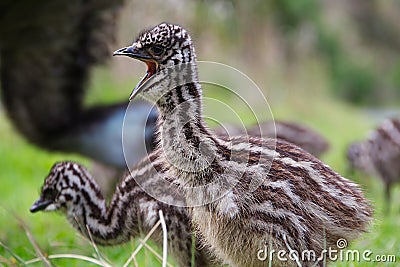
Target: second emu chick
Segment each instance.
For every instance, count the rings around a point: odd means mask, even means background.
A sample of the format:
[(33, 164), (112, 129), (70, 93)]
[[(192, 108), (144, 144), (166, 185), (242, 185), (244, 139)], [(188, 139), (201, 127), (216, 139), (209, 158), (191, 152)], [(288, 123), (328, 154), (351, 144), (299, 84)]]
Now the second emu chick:
[[(199, 267), (210, 266), (211, 259), (205, 249), (197, 241), (195, 249), (192, 249), (192, 227), (186, 208), (171, 206), (158, 201), (151, 197), (139, 186), (131, 175), (126, 176), (117, 187), (109, 205), (107, 205), (95, 181), (84, 167), (76, 163), (70, 162), (60, 162), (53, 166), (43, 185), (40, 198), (32, 205), (31, 212), (44, 211), (61, 211), (65, 213), (69, 222), (87, 238), (92, 238), (95, 243), (102, 245), (115, 245), (127, 242), (132, 238), (147, 234), (155, 225), (159, 219), (158, 211), (162, 210), (166, 221), (168, 236), (168, 251), (181, 267), (191, 266), (193, 252), (195, 266)], [(135, 178), (140, 180), (142, 175), (147, 179), (148, 185), (154, 187), (158, 186), (158, 175), (154, 168), (159, 168), (156, 163), (145, 160), (137, 166)], [(150, 238), (161, 247), (162, 241), (162, 232), (159, 226)]]

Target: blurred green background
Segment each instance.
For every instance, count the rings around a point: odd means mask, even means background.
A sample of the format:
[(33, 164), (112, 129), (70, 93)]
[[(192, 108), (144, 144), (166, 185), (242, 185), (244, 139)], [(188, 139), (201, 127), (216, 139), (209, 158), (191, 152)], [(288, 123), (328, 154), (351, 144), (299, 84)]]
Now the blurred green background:
[[(319, 131), (331, 142), (331, 148), (322, 159), (344, 176), (347, 166), (345, 155), (346, 147), (350, 142), (365, 138), (367, 132), (384, 118), (399, 115), (400, 93), (400, 2), (396, 0), (339, 0), (335, 1), (299, 0), (241, 1), (237, 0), (201, 1), (158, 0), (150, 1), (126, 1), (118, 21), (117, 41), (110, 49), (110, 57), (106, 66), (96, 67), (91, 74), (91, 79), (85, 101), (88, 106), (98, 104), (127, 100), (131, 89), (144, 72), (144, 65), (130, 60), (111, 59), (111, 51), (131, 43), (136, 34), (143, 28), (165, 21), (181, 24), (190, 31), (196, 47), (198, 59), (220, 62), (236, 68), (248, 75), (264, 92), (276, 119), (298, 121)], [(64, 217), (56, 214), (29, 214), (29, 207), (38, 196), (39, 189), (49, 169), (55, 161), (71, 159), (90, 167), (91, 161), (76, 155), (46, 152), (28, 143), (13, 128), (4, 111), (0, 108), (0, 239), (0, 265), (17, 264), (16, 255), (25, 260), (37, 257), (22, 225), (28, 228), (41, 250), (48, 255), (59, 253), (72, 253), (91, 256), (95, 254), (93, 248), (69, 226)], [(398, 185), (394, 188), (391, 210), (388, 215), (384, 215), (383, 188), (380, 180), (357, 173), (351, 179), (359, 183), (375, 208), (375, 221), (368, 232), (351, 245), (351, 249), (370, 250), (375, 254), (393, 254), (400, 263), (400, 234), (397, 230), (400, 226), (400, 190)], [(126, 245), (110, 248), (100, 248), (102, 254), (117, 266), (122, 265), (137, 245), (137, 240)], [(161, 266), (148, 251), (139, 254), (138, 261), (140, 266)], [(338, 262), (331, 266), (399, 266), (395, 263)], [(53, 261), (57, 266), (82, 266), (82, 262), (70, 259)]]

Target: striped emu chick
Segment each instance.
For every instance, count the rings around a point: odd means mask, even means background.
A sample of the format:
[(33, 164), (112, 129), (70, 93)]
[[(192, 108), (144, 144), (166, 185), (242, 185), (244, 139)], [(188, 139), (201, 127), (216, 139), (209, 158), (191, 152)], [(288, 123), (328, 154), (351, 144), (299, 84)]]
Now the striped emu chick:
[[(146, 62), (147, 72), (132, 93), (131, 99), (140, 94), (157, 105), (160, 113), (158, 127), (159, 144), (154, 156), (160, 158), (167, 175), (171, 177), (177, 177), (177, 183), (191, 209), (192, 220), (208, 245), (219, 259), (232, 266), (268, 266), (270, 261), (260, 261), (256, 255), (265, 247), (288, 252), (294, 249), (300, 253), (305, 250), (312, 250), (319, 256), (325, 245), (333, 248), (340, 237), (351, 241), (365, 231), (371, 220), (372, 209), (357, 185), (339, 175), (315, 157), (294, 145), (274, 139), (246, 138), (234, 138), (228, 141), (222, 140), (208, 130), (202, 117), (202, 93), (197, 71), (195, 50), (188, 32), (178, 25), (163, 23), (141, 33), (131, 46), (117, 50), (113, 55), (124, 55)], [(272, 266), (323, 265), (322, 261), (304, 259), (281, 261), (273, 256)]]
[[(247, 133), (251, 136), (277, 138), (294, 144), (302, 148), (317, 157), (318, 157), (329, 149), (329, 144), (326, 138), (311, 128), (296, 122), (286, 121), (267, 121), (247, 128)], [(233, 135), (246, 134), (244, 129), (230, 125), (225, 128), (217, 128), (214, 132), (218, 135)]]
[[(147, 234), (155, 225), (159, 219), (158, 211), (162, 209), (168, 231), (168, 251), (180, 266), (191, 266), (192, 250), (192, 227), (186, 208), (172, 206), (159, 202), (144, 192), (130, 175), (126, 176), (117, 187), (109, 206), (105, 201), (97, 184), (84, 167), (72, 162), (62, 162), (54, 165), (45, 180), (42, 188), (40, 197), (31, 207), (31, 212), (60, 210), (65, 213), (69, 222), (87, 238), (92, 237), (94, 242), (101, 245), (115, 245), (127, 242), (132, 238)], [(151, 165), (144, 161), (137, 166), (138, 170), (143, 170), (140, 175), (136, 173), (136, 178), (140, 179), (141, 174), (146, 178), (151, 186), (156, 186), (157, 175), (153, 175)], [(201, 248), (197, 241), (195, 253), (195, 266), (210, 266), (210, 260), (205, 248)], [(155, 243), (161, 246), (162, 242), (162, 232), (159, 226), (151, 237)]]
[(366, 174), (378, 176), (383, 182), (385, 187), (385, 196), (388, 207), (390, 202), (391, 194), (390, 195), (392, 185), (397, 182), (400, 182), (400, 119), (398, 118), (384, 120), (376, 129), (371, 132), (365, 141), (355, 142), (349, 145), (347, 155), (351, 170), (358, 169)]

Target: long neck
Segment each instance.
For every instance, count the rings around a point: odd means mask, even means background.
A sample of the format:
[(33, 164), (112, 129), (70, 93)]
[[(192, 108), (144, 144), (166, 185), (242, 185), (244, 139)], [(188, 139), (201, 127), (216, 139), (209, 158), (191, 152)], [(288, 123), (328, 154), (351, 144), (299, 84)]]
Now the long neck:
[(164, 95), (157, 104), (160, 111), (159, 126), (158, 128), (160, 141), (159, 148), (175, 174), (181, 179), (181, 183), (190, 186), (197, 186), (209, 183), (212, 178), (210, 174), (215, 173), (214, 168), (219, 168), (213, 163), (217, 162), (224, 150), (220, 140), (210, 133), (206, 127), (202, 117), (201, 85), (198, 79), (196, 65), (190, 64), (183, 68), (175, 76), (170, 78), (175, 88), (170, 88), (169, 92)]
[(157, 202), (149, 200), (145, 208), (139, 206), (143, 197), (143, 192), (131, 177), (126, 178), (123, 183), (118, 186), (108, 207), (97, 184), (85, 170), (78, 176), (81, 182), (81, 186), (76, 193), (76, 203), (69, 203), (67, 207), (67, 217), (71, 224), (84, 235), (89, 238), (91, 236), (96, 244), (109, 245), (122, 243), (128, 241), (132, 237), (139, 235), (141, 231), (147, 232), (158, 219), (149, 218), (147, 213), (152, 211)]
[[(69, 202), (67, 209), (67, 217), (72, 225), (88, 238), (92, 238), (95, 243), (103, 245), (114, 245), (126, 242), (135, 237), (146, 234), (154, 227), (159, 219), (158, 214), (159, 209), (163, 211), (168, 231), (168, 251), (175, 259), (179, 266), (190, 266), (192, 258), (192, 227), (187, 213), (184, 208), (174, 207), (160, 202), (151, 197), (137, 184), (135, 179), (148, 182), (140, 185), (151, 188), (158, 188), (159, 177), (153, 173), (161, 168), (160, 163), (144, 160), (132, 171), (132, 175), (127, 176), (117, 187), (109, 206), (107, 206), (97, 184), (87, 172), (82, 168), (82, 172), (76, 177), (81, 185), (74, 198), (78, 203)], [(208, 266), (209, 262), (208, 255), (204, 250), (200, 248), (200, 243), (196, 240), (195, 266)], [(162, 241), (162, 232), (160, 226), (153, 234), (151, 238), (160, 246)], [(150, 155), (149, 158), (158, 159)]]

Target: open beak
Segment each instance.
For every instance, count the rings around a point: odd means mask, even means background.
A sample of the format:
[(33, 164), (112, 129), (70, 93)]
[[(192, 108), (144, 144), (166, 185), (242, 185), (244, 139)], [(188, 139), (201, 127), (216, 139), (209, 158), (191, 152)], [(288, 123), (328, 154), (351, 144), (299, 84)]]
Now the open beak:
[(142, 90), (143, 89), (143, 85), (155, 74), (158, 68), (158, 63), (143, 50), (141, 46), (138, 46), (135, 42), (132, 46), (126, 47), (116, 50), (113, 54), (113, 56), (119, 56), (117, 55), (127, 56), (136, 59), (140, 60), (146, 63), (147, 67), (146, 75), (143, 77), (135, 87), (132, 92), (129, 99), (131, 100), (135, 98)]
[(34, 213), (38, 211), (40, 211), (46, 209), (49, 205), (53, 203), (53, 201), (51, 200), (41, 199), (41, 198), (34, 202), (35, 203), (31, 206), (30, 211), (30, 212)]

